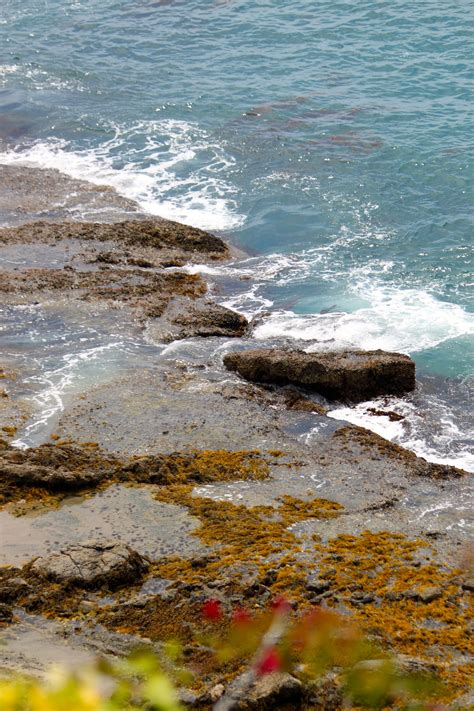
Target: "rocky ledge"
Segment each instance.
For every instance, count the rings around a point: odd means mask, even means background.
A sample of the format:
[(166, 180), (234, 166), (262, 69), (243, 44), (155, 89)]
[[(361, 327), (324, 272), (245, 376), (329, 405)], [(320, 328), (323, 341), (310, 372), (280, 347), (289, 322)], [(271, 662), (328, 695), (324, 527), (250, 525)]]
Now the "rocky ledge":
[(245, 351), (229, 353), (224, 356), (224, 364), (230, 370), (236, 371), (246, 380), (266, 383), (291, 384), (314, 390), (330, 399), (353, 402), (360, 402), (382, 395), (400, 395), (415, 389), (415, 364), (408, 356), (379, 350), (373, 351), (341, 351), (317, 353), (308, 353), (298, 350), (272, 349), (253, 349)]
[(158, 341), (167, 341), (194, 336), (242, 336), (248, 326), (243, 316), (213, 302), (209, 297), (206, 284), (199, 276), (179, 270), (186, 264), (215, 262), (231, 258), (231, 251), (223, 240), (205, 231), (163, 219), (155, 218), (128, 220), (111, 224), (78, 222), (70, 223), (37, 222), (0, 230), (0, 256), (3, 266), (0, 272), (0, 303), (13, 305), (34, 304), (76, 303), (79, 309), (87, 310), (97, 305), (110, 309), (121, 309), (121, 317), (150, 327)]

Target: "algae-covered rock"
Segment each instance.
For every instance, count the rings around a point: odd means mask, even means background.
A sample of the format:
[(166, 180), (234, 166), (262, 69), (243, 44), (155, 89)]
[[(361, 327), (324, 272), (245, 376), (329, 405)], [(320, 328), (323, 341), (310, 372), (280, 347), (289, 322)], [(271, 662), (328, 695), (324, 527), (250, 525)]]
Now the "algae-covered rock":
[(73, 545), (49, 556), (39, 558), (31, 565), (31, 570), (42, 577), (65, 583), (70, 583), (84, 587), (98, 587), (105, 584), (111, 587), (127, 582), (133, 582), (139, 579), (148, 567), (148, 562), (139, 554), (126, 545), (115, 541), (99, 541), (92, 540)]
[(182, 252), (209, 256), (215, 259), (221, 259), (229, 255), (228, 248), (223, 240), (203, 230), (179, 223), (159, 218), (128, 220), (110, 224), (81, 222), (69, 223), (35, 222), (13, 228), (5, 228), (0, 233), (0, 243), (20, 243), (39, 242), (48, 243), (64, 240), (81, 240), (108, 241), (133, 247), (147, 247), (157, 250), (175, 250)]
[(10, 603), (15, 601), (22, 595), (28, 592), (32, 589), (28, 582), (24, 579), (18, 576), (0, 582), (0, 603)]
[(0, 623), (8, 623), (12, 621), (13, 619), (13, 612), (12, 608), (8, 605), (4, 603), (0, 603)]
[(231, 353), (224, 356), (224, 364), (230, 370), (236, 371), (245, 379), (256, 382), (267, 382), (281, 384), (293, 384), (314, 390), (331, 399), (359, 402), (383, 395), (400, 395), (415, 388), (415, 364), (407, 355), (380, 351), (351, 351), (312, 353), (296, 350), (272, 349), (253, 349), (247, 351)]

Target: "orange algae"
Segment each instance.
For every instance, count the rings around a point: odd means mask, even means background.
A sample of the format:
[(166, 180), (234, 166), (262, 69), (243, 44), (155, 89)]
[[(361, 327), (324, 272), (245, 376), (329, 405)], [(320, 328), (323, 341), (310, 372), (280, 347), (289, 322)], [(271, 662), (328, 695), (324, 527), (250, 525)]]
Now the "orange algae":
[[(395, 652), (436, 661), (449, 698), (468, 688), (472, 667), (464, 662), (474, 648), (469, 633), (470, 610), (462, 602), (467, 596), (462, 593), (459, 583), (459, 570), (445, 569), (431, 561), (421, 564), (416, 558), (417, 552), (428, 547), (427, 541), (410, 539), (398, 533), (364, 531), (359, 536), (341, 535), (324, 544), (316, 540), (311, 563), (330, 584), (330, 592), (325, 601), (330, 606), (349, 608), (363, 629), (387, 648)], [(215, 579), (227, 580), (226, 593), (236, 592), (259, 604), (257, 599), (235, 575), (239, 568), (258, 569), (258, 581), (263, 581), (271, 596), (283, 594), (299, 604), (301, 610), (310, 605), (307, 588), (308, 560), (302, 559), (299, 539), (289, 528), (293, 523), (314, 517), (325, 518), (338, 515), (342, 506), (323, 499), (304, 501), (284, 496), (280, 507), (262, 506), (250, 508), (225, 501), (216, 501), (192, 496), (192, 487), (169, 487), (158, 494), (160, 500), (176, 502), (186, 506), (191, 514), (199, 518), (202, 525), (195, 533), (206, 544), (218, 547), (216, 556), (210, 556), (198, 566), (176, 557), (158, 562), (153, 572), (166, 578), (203, 585)], [(435, 599), (424, 603), (420, 595), (433, 588), (437, 590)], [(362, 605), (353, 592), (361, 591), (372, 598)]]
[[(474, 649), (469, 629), (472, 612), (467, 604), (461, 604), (464, 597), (459, 585), (459, 570), (449, 570), (431, 562), (423, 565), (413, 560), (415, 551), (428, 545), (423, 540), (411, 540), (400, 534), (365, 531), (358, 536), (341, 535), (324, 545), (316, 544), (315, 549), (320, 558), (321, 574), (327, 576), (340, 601), (352, 609), (355, 617), (365, 630), (378, 637), (385, 646), (409, 656), (424, 657), (438, 663), (441, 676), (454, 693), (466, 687), (473, 672), (473, 666), (460, 664)], [(373, 596), (373, 600), (367, 604), (361, 604), (352, 596), (355, 588)], [(420, 596), (426, 590), (433, 590), (436, 598), (424, 603)]]

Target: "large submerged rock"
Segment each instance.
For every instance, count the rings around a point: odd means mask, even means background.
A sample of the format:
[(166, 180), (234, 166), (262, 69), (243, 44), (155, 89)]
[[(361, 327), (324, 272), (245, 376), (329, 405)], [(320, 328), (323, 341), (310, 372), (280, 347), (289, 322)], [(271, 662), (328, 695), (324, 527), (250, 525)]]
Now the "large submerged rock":
[(148, 568), (148, 563), (142, 556), (125, 544), (115, 541), (101, 541), (91, 540), (83, 543), (76, 544), (48, 556), (39, 558), (31, 565), (31, 570), (42, 577), (65, 583), (70, 583), (83, 587), (98, 587), (105, 584), (112, 587), (128, 582), (136, 582)]
[(380, 351), (351, 351), (312, 353), (296, 350), (272, 349), (253, 349), (247, 351), (230, 353), (224, 356), (224, 363), (227, 369), (237, 372), (248, 381), (282, 384), (292, 384), (315, 390), (330, 399), (354, 402), (359, 402), (383, 395), (401, 395), (415, 388), (415, 364), (407, 355)]

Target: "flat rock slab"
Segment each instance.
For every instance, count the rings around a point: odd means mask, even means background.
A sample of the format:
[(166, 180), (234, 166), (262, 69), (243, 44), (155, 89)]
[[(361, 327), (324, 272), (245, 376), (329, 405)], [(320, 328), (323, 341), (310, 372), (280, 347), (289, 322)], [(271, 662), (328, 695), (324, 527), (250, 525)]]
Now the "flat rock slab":
[(139, 579), (148, 567), (148, 563), (142, 556), (125, 544), (114, 541), (92, 541), (73, 545), (49, 556), (37, 559), (33, 564), (31, 569), (41, 576), (61, 582), (71, 583), (84, 587), (97, 587), (104, 584), (115, 585)]
[(101, 456), (90, 450), (73, 445), (55, 445), (48, 443), (36, 448), (22, 450), (10, 447), (6, 447), (0, 454), (0, 491), (6, 486), (39, 486), (51, 490), (75, 490), (99, 484), (118, 465), (113, 458)]
[(415, 388), (415, 365), (411, 358), (403, 354), (381, 351), (351, 351), (312, 353), (296, 350), (270, 349), (254, 349), (246, 351), (230, 353), (224, 356), (224, 363), (227, 369), (238, 372), (245, 380), (281, 384), (292, 384), (315, 390), (330, 399), (354, 402), (359, 402), (383, 395), (401, 395)]

